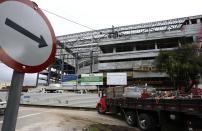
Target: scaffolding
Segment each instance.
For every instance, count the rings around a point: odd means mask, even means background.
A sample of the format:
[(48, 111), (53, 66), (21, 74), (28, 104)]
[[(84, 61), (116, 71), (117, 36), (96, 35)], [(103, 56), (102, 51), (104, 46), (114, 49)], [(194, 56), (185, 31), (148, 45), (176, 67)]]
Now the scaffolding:
[(112, 28), (108, 28), (104, 29), (90, 31), (65, 35), (56, 37), (58, 40), (75, 53), (75, 52), (79, 52), (78, 57), (81, 57), (85, 55), (85, 56), (90, 57), (90, 53), (89, 52), (93, 51), (93, 54), (96, 55), (101, 53), (98, 42), (99, 43), (109, 41), (114, 41), (128, 39), (139, 34), (146, 34), (156, 32), (162, 32), (182, 29), (183, 25), (185, 25), (187, 20), (198, 18), (202, 17), (201, 15), (197, 15), (199, 16), (195, 16), (179, 18), (153, 22), (137, 24), (124, 26), (116, 27), (112, 26)]
[(57, 50), (55, 59), (53, 63), (54, 64), (49, 65), (49, 67), (42, 71), (37, 74), (37, 77), (36, 86), (40, 85), (44, 85), (47, 86), (52, 83), (60, 83), (62, 78), (62, 75), (69, 74), (74, 74), (75, 72), (75, 64), (73, 60), (75, 59), (75, 56), (70, 49), (64, 46), (64, 44), (63, 44), (58, 41), (57, 42)]

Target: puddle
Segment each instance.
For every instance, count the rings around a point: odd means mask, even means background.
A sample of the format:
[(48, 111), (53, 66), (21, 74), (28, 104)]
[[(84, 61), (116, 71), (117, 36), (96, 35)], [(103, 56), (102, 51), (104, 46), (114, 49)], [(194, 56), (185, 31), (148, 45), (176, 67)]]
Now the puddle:
[(100, 124), (93, 124), (91, 125), (87, 128), (82, 130), (85, 131), (140, 131), (136, 129), (131, 127), (120, 126), (114, 125)]

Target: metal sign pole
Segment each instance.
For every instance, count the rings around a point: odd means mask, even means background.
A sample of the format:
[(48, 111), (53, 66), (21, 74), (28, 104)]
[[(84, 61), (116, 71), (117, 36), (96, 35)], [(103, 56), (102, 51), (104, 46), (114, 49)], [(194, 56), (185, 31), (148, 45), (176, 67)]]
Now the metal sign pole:
[(24, 79), (24, 77), (25, 73), (21, 73), (14, 70), (12, 78), (11, 85), (9, 89), (8, 101), (5, 114), (3, 123), (2, 127), (2, 131), (15, 131), (16, 124), (18, 112), (20, 101), (22, 87)]

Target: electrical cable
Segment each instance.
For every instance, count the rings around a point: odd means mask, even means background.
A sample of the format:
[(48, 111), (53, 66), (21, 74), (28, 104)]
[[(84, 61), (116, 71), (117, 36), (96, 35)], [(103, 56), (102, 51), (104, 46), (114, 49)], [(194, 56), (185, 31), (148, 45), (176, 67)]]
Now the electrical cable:
[(79, 23), (75, 21), (69, 19), (57, 14), (52, 12), (45, 9), (39, 8), (42, 10), (48, 13), (56, 16), (62, 19), (66, 20), (70, 22), (78, 25), (89, 29), (91, 30), (95, 30), (94, 31), (96, 30), (92, 28), (85, 25)]

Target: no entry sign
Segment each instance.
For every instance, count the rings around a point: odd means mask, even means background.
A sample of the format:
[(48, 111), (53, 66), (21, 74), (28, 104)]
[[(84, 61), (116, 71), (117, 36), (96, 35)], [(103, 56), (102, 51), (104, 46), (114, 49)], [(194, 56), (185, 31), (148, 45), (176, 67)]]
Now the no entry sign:
[(0, 0), (0, 60), (8, 66), (19, 72), (32, 73), (38, 72), (44, 69), (53, 61), (55, 57), (56, 47), (56, 40), (54, 32), (50, 23), (46, 17), (36, 4), (30, 1), (26, 0)]

